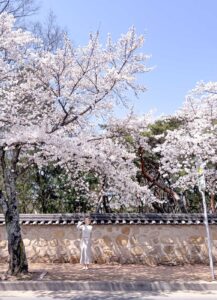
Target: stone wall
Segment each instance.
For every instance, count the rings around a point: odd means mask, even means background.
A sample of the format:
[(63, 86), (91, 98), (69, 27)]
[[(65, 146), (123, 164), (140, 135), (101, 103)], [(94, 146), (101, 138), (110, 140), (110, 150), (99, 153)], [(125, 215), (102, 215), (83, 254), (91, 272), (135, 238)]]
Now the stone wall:
[[(208, 263), (208, 258), (207, 247), (205, 241), (205, 225), (129, 225), (111, 224), (113, 225), (94, 225), (92, 240), (92, 244), (93, 262), (100, 263), (142, 263), (150, 265), (165, 264), (174, 265), (188, 263)], [(80, 244), (80, 234), (75, 225), (26, 225), (22, 227), (22, 232), (27, 254), (29, 261), (36, 262), (69, 262), (74, 263), (79, 262)], [(5, 226), (0, 226), (0, 262), (6, 262), (8, 257)], [(212, 232), (214, 261), (217, 262), (217, 225), (210, 226)]]

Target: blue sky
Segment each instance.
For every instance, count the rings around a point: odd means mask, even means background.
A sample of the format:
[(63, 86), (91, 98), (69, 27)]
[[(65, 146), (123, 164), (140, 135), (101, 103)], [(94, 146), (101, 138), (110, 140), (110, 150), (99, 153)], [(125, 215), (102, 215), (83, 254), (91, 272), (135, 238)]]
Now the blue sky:
[(148, 91), (140, 96), (139, 100), (135, 100), (135, 111), (138, 113), (144, 113), (151, 109), (155, 109), (157, 114), (169, 114), (174, 112), (182, 103), (187, 92), (195, 86), (196, 82), (201, 80), (208, 81), (215, 81), (217, 73), (217, 0), (41, 0), (41, 9), (38, 18), (43, 21), (51, 8), (57, 17), (58, 24), (67, 29), (75, 45), (83, 45), (87, 43), (89, 32), (99, 30), (103, 39), (105, 39), (108, 32), (115, 38), (119, 37), (121, 33), (126, 32), (130, 26), (134, 25), (138, 33), (145, 33), (146, 41), (142, 50), (146, 53), (153, 55), (149, 61), (149, 66), (155, 66), (152, 72), (144, 74), (140, 79), (147, 87)]

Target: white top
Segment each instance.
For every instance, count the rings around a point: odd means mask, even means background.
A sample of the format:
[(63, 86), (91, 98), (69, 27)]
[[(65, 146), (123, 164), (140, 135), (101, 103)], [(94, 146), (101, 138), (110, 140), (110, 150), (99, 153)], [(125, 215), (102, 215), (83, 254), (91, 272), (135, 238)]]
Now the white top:
[(77, 225), (77, 229), (83, 230), (82, 231), (82, 238), (85, 238), (90, 239), (91, 234), (92, 230), (92, 226), (90, 225), (82, 224), (82, 221), (79, 221)]

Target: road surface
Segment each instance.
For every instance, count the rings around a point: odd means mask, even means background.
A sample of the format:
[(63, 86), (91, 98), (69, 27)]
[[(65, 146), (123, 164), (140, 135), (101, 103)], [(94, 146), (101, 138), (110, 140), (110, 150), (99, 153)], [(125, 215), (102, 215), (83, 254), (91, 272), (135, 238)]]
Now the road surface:
[(38, 291), (25, 291), (27, 292), (19, 291), (12, 291), (14, 292), (6, 291), (0, 291), (0, 300), (61, 300), (68, 299), (77, 300), (212, 300), (217, 299), (217, 291), (195, 292), (158, 292), (117, 292), (87, 291), (72, 291), (70, 292), (66, 291), (60, 292)]

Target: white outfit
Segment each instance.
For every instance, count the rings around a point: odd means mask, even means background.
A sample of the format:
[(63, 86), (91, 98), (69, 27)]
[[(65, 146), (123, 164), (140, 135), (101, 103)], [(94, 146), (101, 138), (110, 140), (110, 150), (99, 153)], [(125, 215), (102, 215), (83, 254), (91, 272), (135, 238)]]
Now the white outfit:
[(83, 224), (82, 223), (80, 220), (77, 225), (77, 229), (82, 230), (82, 235), (80, 245), (81, 250), (80, 263), (83, 264), (90, 264), (91, 262), (91, 240), (92, 226)]

